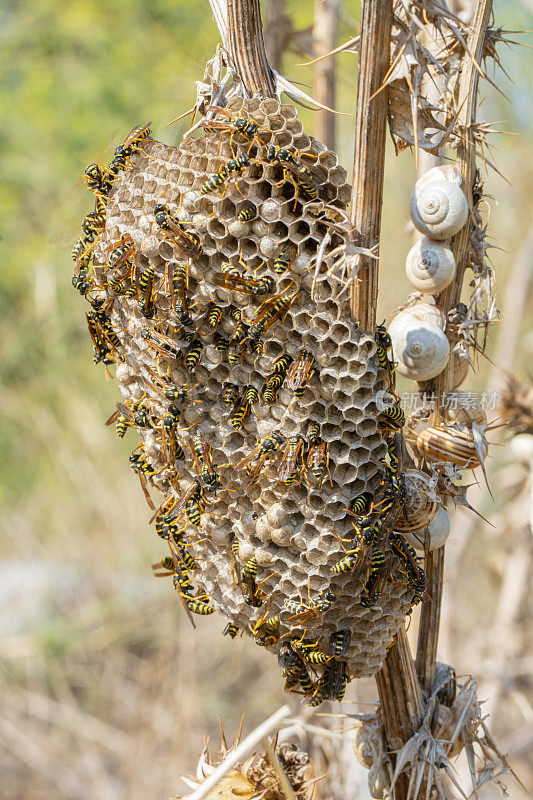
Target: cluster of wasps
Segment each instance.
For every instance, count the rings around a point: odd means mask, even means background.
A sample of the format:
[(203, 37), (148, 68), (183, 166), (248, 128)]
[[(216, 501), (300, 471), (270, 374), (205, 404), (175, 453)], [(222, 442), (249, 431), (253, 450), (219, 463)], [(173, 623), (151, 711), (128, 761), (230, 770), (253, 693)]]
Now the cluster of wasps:
[[(261, 354), (269, 329), (285, 317), (299, 293), (296, 282), (277, 292), (277, 279), (288, 274), (297, 251), (293, 244), (284, 245), (259, 277), (246, 274), (247, 266), (240, 256), (237, 265), (224, 261), (212, 278), (216, 286), (258, 303), (252, 318), (245, 320), (238, 305), (202, 304), (190, 295), (189, 266), (205, 258), (201, 234), (192, 222), (184, 222), (165, 203), (155, 203), (152, 216), (159, 236), (173, 247), (174, 257), (166, 263), (164, 276), (158, 276), (153, 266), (140, 268), (136, 243), (125, 234), (104, 251), (104, 265), (96, 272), (93, 260), (96, 243), (105, 225), (108, 198), (120, 172), (129, 168), (135, 154), (142, 151), (151, 136), (150, 124), (136, 126), (118, 147), (110, 164), (90, 164), (85, 171), (85, 183), (95, 198), (95, 209), (83, 219), (82, 234), (71, 252), (75, 264), (73, 285), (91, 306), (86, 315), (96, 363), (108, 366), (125, 360), (120, 330), (112, 326), (111, 315), (116, 296), (131, 302), (145, 321), (140, 335), (157, 366), (142, 377), (146, 390), (140, 398), (119, 403), (106, 424), (116, 423), (117, 434), (123, 438), (130, 427), (140, 434), (140, 442), (130, 456), (131, 467), (138, 476), (152, 511), (157, 534), (168, 543), (170, 554), (153, 566), (156, 576), (170, 576), (193, 626), (195, 615), (208, 616), (216, 611), (207, 593), (194, 582), (200, 568), (189, 551), (206, 508), (224, 488), (219, 472), (222, 465), (213, 464), (211, 443), (198, 431), (182, 426), (187, 403), (203, 402), (193, 376), (207, 344), (212, 344), (232, 368), (241, 362), (244, 353)], [(398, 403), (382, 412), (378, 420), (388, 442), (388, 462), (377, 499), (363, 494), (353, 501), (354, 534), (345, 548), (347, 555), (331, 568), (333, 575), (366, 569), (361, 604), (368, 607), (378, 602), (382, 583), (388, 579), (383, 549), (385, 537), (404, 565), (415, 604), (425, 592), (425, 575), (413, 550), (401, 535), (388, 532), (387, 519), (399, 511), (405, 499), (405, 483), (399, 467), (397, 436), (405, 421)], [(311, 705), (319, 705), (324, 699), (342, 699), (350, 677), (344, 657), (350, 645), (350, 630), (342, 627), (331, 636), (325, 652), (318, 641), (306, 639), (305, 621), (326, 612), (337, 599), (328, 587), (314, 598), (285, 600), (283, 610), (289, 614), (290, 633), (281, 635), (280, 616), (266, 614), (248, 627), (258, 645), (278, 648), (280, 665), (288, 690), (302, 693)], [(319, 196), (321, 175), (304, 160), (304, 154), (262, 142), (260, 124), (220, 109), (214, 118), (201, 122), (206, 131), (227, 131), (233, 156), (200, 187), (200, 196), (225, 192), (256, 160), (279, 166), (284, 180), (293, 183), (296, 200), (313, 201)], [(286, 438), (277, 430), (258, 440), (252, 450), (234, 466), (250, 485), (264, 475), (289, 487), (305, 483), (319, 485), (329, 473), (329, 452), (318, 422), (309, 422), (305, 431)], [(271, 406), (282, 388), (298, 397), (317, 384), (321, 369), (312, 352), (304, 348), (293, 356), (285, 353), (273, 361), (262, 385), (224, 383), (219, 397), (227, 410), (226, 425), (238, 432), (259, 402)], [(253, 608), (270, 607), (261, 582), (255, 557), (239, 564), (239, 541), (236, 533), (230, 546), (235, 582), (241, 589), (243, 601)], [(390, 392), (394, 394), (394, 373), (389, 336), (383, 326), (377, 326), (376, 339), (380, 364), (387, 372)], [(165, 464), (156, 468), (146, 449), (143, 434), (149, 433), (158, 445)], [(180, 471), (191, 462), (195, 479), (186, 489), (179, 488)], [(254, 220), (258, 210), (248, 200), (236, 216), (242, 221)], [(162, 504), (155, 509), (147, 486), (166, 491)], [(171, 375), (176, 366), (191, 374), (187, 383), (175, 383)], [(230, 320), (234, 330), (228, 339), (217, 330), (223, 319)], [(169, 311), (158, 319), (158, 301), (165, 297)], [(240, 629), (230, 622), (223, 633), (234, 639)], [(234, 145), (248, 150), (235, 156)], [(255, 143), (255, 160), (250, 154)]]

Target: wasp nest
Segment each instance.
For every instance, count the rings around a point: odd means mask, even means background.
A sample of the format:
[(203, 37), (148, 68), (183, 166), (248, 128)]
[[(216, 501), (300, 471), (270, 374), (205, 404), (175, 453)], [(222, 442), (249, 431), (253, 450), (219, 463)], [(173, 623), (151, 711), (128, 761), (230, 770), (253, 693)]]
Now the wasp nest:
[[(94, 248), (93, 284), (78, 251), (78, 289), (90, 300), (97, 296), (110, 316), (104, 322), (92, 311), (95, 349), (117, 363), (116, 376), (123, 399), (117, 410), (119, 433), (136, 426), (141, 440), (131, 459), (133, 468), (165, 497), (156, 517), (156, 529), (171, 543), (173, 556), (164, 561), (189, 612), (210, 613), (216, 608), (230, 623), (225, 631), (234, 637), (240, 629), (277, 652), (289, 684), (316, 693), (323, 669), (331, 679), (337, 664), (339, 687), (350, 678), (376, 673), (412, 601), (413, 592), (386, 537), (380, 545), (380, 565), (386, 576), (372, 602), (361, 603), (370, 569), (370, 557), (355, 571), (331, 571), (354, 545), (354, 517), (346, 511), (357, 496), (374, 496), (382, 483), (387, 446), (375, 398), (387, 388), (387, 373), (373, 337), (358, 331), (350, 319), (348, 300), (331, 267), (333, 254), (342, 252), (351, 232), (345, 212), (351, 191), (335, 154), (305, 133), (293, 107), (273, 100), (254, 100), (234, 106), (175, 148), (152, 140), (142, 128), (133, 155), (126, 146), (126, 168), (118, 168), (108, 187), (106, 218)], [(288, 642), (297, 639), (310, 644), (306, 661), (312, 680), (303, 680), (302, 661), (296, 669)], [(94, 164), (86, 171), (88, 185), (102, 183), (106, 173)], [(239, 132), (236, 117), (256, 127)], [(120, 341), (110, 346), (110, 325)]]

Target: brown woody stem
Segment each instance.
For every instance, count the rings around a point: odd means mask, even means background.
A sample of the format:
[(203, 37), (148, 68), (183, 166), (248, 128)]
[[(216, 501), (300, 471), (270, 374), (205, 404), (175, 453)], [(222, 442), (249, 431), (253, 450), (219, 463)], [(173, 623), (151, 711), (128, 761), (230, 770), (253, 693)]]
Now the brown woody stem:
[(227, 0), (228, 14), (228, 40), (227, 44), (230, 57), (247, 93), (251, 96), (275, 97), (275, 87), (274, 76), (268, 62), (265, 49), (259, 0)]
[[(458, 150), (457, 165), (461, 172), (464, 190), (471, 213), (473, 208), (472, 193), (476, 169), (476, 147), (472, 129), (476, 119), (478, 86), (486, 32), (492, 13), (492, 0), (478, 0), (472, 24), (472, 31), (468, 39), (469, 55), (465, 56), (459, 91), (458, 104), (460, 110), (458, 122), (462, 137), (462, 145)], [(426, 567), (428, 582), (428, 596), (423, 603), (421, 612), (417, 653), (417, 670), (424, 689), (428, 691), (433, 681), (435, 673), (444, 573), (444, 547), (428, 556)], [(446, 315), (460, 301), (464, 276), (468, 261), (468, 249), (472, 228), (472, 217), (470, 213), (466, 226), (452, 239), (451, 247), (455, 257), (457, 268), (455, 281), (441, 294), (439, 308)], [(444, 371), (435, 379), (436, 413), (444, 396), (453, 386), (453, 356)]]
[[(392, 0), (363, 0), (362, 5), (360, 52), (356, 115), (355, 147), (350, 221), (358, 233), (358, 245), (377, 250), (380, 234), (383, 192), (387, 115), (387, 89), (381, 89), (390, 63), (390, 45), (393, 10)], [(351, 293), (351, 315), (358, 323), (360, 330), (373, 332), (375, 326), (378, 289), (378, 262), (374, 259), (360, 255), (358, 281), (353, 283)]]

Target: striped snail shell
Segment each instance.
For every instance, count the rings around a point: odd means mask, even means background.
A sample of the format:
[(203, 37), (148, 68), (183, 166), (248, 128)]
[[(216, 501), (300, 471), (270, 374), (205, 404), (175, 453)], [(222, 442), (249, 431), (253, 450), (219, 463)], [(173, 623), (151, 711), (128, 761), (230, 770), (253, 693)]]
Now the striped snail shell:
[(444, 508), (440, 508), (434, 518), (426, 528), (420, 529), (417, 533), (409, 532), (403, 532), (404, 537), (414, 548), (420, 551), (424, 551), (426, 542), (430, 551), (435, 550), (444, 545), (450, 533), (451, 525), (449, 514)]
[(404, 474), (407, 492), (407, 496), (404, 506), (404, 511), (397, 519), (394, 526), (395, 531), (403, 534), (420, 530), (427, 527), (436, 516), (442, 503), (435, 490), (435, 480), (422, 471), (414, 469), (407, 469)]
[(406, 274), (412, 286), (419, 291), (428, 294), (435, 294), (444, 290), (454, 280), (456, 269), (455, 258), (447, 243), (435, 241), (423, 236), (410, 250), (406, 259)]
[(473, 393), (463, 390), (455, 390), (446, 394), (443, 411), (446, 421), (462, 424), (471, 425), (475, 422), (480, 426), (486, 426), (487, 422), (487, 418), (480, 401)]
[(415, 228), (423, 234), (433, 239), (444, 240), (454, 235), (465, 225), (468, 215), (468, 205), (466, 197), (461, 188), (454, 182), (443, 180), (435, 180), (416, 185), (410, 198), (410, 213)]
[(398, 373), (408, 378), (418, 381), (425, 381), (437, 376), (446, 367), (450, 354), (450, 346), (447, 338), (441, 329), (430, 322), (418, 319), (411, 313), (411, 309), (406, 309), (398, 314), (392, 321), (388, 329), (392, 340), (394, 357), (397, 363)]
[(478, 432), (477, 438), (473, 431), (466, 431), (454, 426), (437, 425), (424, 429), (417, 437), (416, 444), (419, 451), (430, 462), (451, 462), (459, 467), (473, 469), (480, 465), (488, 453), (488, 444), (484, 436)]

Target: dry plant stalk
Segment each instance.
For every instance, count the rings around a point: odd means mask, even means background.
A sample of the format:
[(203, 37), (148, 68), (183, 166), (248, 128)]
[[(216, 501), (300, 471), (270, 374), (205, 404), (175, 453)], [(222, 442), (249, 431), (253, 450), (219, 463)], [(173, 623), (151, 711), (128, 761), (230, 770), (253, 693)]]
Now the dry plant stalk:
[[(365, 0), (362, 4), (360, 53), (356, 113), (355, 147), (350, 220), (357, 232), (359, 246), (372, 249), (377, 256), (381, 225), (387, 118), (387, 92), (381, 91), (390, 62), (390, 43), (393, 7), (393, 0)], [(374, 332), (378, 291), (378, 273), (377, 262), (367, 256), (356, 256), (357, 280), (351, 288), (351, 314), (361, 331)]]
[[(325, 2), (315, 0), (315, 15), (313, 33), (314, 56), (320, 59), (314, 64), (314, 79), (315, 97), (323, 105), (334, 109), (336, 104), (336, 65), (333, 59), (323, 60), (319, 58), (335, 48), (338, 34), (338, 18), (342, 0), (329, 0)], [(332, 150), (335, 150), (336, 121), (334, 113), (320, 108), (315, 115), (315, 136)]]

